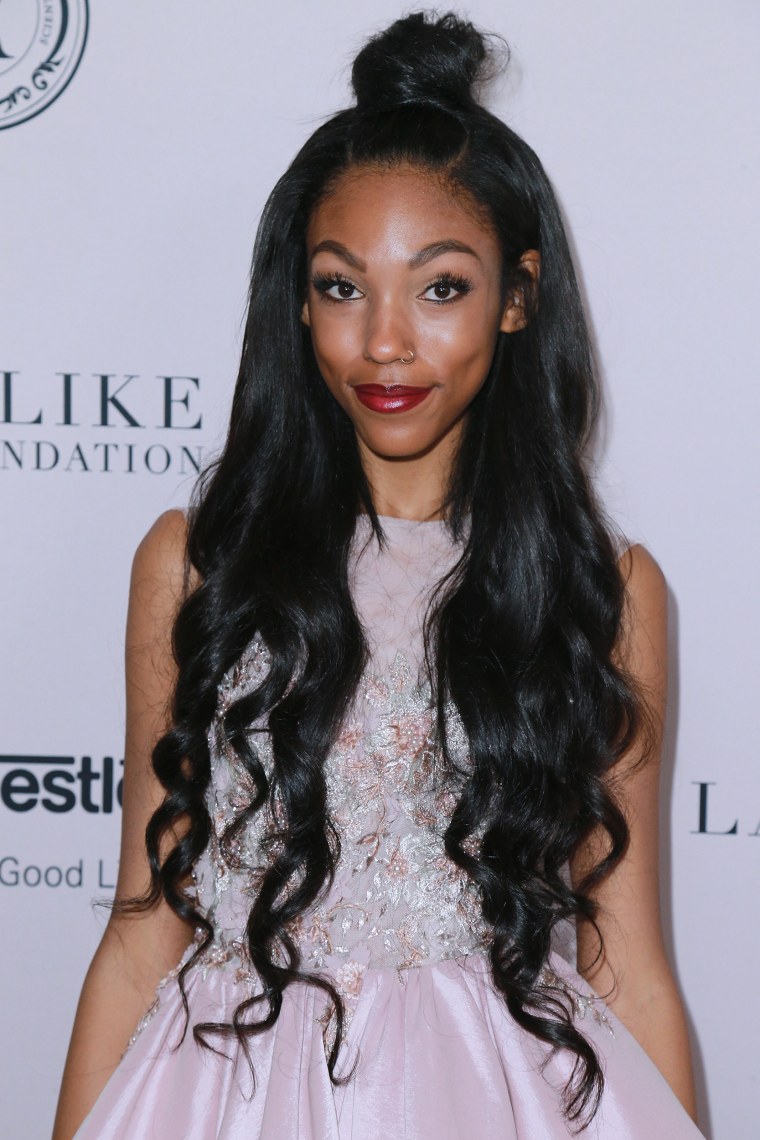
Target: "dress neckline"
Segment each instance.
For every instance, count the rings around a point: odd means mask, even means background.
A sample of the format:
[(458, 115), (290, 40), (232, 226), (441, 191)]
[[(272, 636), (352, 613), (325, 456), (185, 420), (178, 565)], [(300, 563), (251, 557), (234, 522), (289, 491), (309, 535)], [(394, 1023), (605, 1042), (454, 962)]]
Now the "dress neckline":
[(418, 520), (380, 514), (377, 516), (383, 525), (398, 526), (404, 528), (426, 527), (435, 526), (439, 527), (446, 526), (446, 519), (434, 519)]
[(383, 536), (383, 541), (374, 533), (369, 517), (366, 513), (360, 513), (357, 517), (355, 540), (360, 550), (372, 549), (379, 558), (387, 557), (419, 560), (430, 563), (429, 569), (433, 572), (433, 563), (437, 564), (440, 557), (449, 557), (453, 548), (458, 546), (449, 529), (447, 521), (443, 519), (423, 520), (402, 518), (394, 516), (378, 515), (378, 520)]

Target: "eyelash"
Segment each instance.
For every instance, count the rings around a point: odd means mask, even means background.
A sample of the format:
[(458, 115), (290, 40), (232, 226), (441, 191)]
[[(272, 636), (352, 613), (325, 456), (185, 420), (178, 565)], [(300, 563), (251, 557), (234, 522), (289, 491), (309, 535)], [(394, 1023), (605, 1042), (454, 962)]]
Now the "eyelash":
[[(459, 274), (445, 272), (440, 274), (425, 287), (424, 293), (437, 286), (441, 286), (456, 290), (456, 296), (447, 298), (429, 299), (433, 304), (442, 305), (449, 304), (470, 292), (474, 286), (471, 279)], [(344, 284), (356, 289), (355, 285), (350, 279), (339, 273), (333, 274), (317, 274), (312, 279), (312, 285), (325, 301), (337, 304), (355, 300), (356, 298), (341, 298), (329, 296), (328, 290), (336, 285)]]

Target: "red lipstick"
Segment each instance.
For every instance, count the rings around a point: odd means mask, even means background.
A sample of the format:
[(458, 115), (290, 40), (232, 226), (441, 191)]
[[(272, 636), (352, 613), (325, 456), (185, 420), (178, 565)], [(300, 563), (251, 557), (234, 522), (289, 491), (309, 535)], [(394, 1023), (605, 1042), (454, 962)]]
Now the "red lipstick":
[(422, 388), (418, 387), (399, 385), (362, 384), (354, 387), (354, 392), (361, 403), (374, 411), (384, 413), (399, 413), (415, 407), (421, 403), (428, 395), (432, 389), (431, 387)]

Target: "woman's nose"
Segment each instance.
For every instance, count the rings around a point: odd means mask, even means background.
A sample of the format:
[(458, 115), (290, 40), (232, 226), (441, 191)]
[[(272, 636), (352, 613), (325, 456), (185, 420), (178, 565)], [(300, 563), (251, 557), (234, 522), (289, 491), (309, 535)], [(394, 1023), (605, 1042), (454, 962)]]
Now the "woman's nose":
[(409, 318), (400, 306), (392, 302), (386, 302), (372, 307), (368, 315), (365, 336), (364, 357), (378, 363), (390, 363), (407, 355), (412, 347), (412, 335)]

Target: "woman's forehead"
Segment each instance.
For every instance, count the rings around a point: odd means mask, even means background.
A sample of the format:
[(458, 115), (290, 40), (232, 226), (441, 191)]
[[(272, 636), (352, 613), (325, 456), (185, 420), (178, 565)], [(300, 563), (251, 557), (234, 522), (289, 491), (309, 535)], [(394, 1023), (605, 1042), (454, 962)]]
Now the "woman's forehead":
[(365, 166), (351, 168), (339, 176), (311, 214), (306, 241), (311, 249), (324, 241), (381, 243), (389, 239), (396, 243), (424, 245), (428, 242), (454, 238), (469, 246), (474, 245), (484, 251), (492, 251), (497, 243), (492, 227), (485, 221), (482, 209), (467, 192), (444, 173), (404, 164), (389, 167)]

